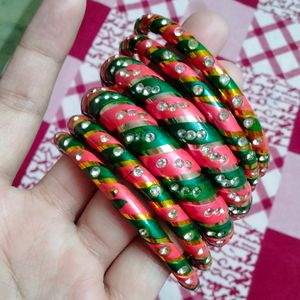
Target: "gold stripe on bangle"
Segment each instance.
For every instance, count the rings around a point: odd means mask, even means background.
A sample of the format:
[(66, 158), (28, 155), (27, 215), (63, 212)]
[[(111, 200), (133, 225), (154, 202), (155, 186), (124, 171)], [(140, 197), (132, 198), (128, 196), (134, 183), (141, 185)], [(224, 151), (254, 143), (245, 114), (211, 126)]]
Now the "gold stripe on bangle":
[(120, 105), (120, 103), (110, 103), (106, 105), (101, 109), (101, 110), (99, 115), (101, 116), (107, 111), (115, 107)]
[(147, 220), (152, 219), (152, 216), (149, 214), (123, 214), (122, 212), (122, 214), (126, 219), (131, 220)]
[(81, 169), (83, 169), (94, 166), (99, 166), (99, 162), (87, 161), (85, 162), (79, 162), (79, 164), (78, 164)]
[(199, 81), (199, 79), (197, 77), (193, 76), (185, 76), (178, 79), (178, 81), (182, 83), (192, 82)]
[(124, 161), (121, 161), (116, 164), (115, 167), (119, 168), (120, 167), (134, 166), (138, 166), (140, 162), (137, 160), (128, 160)]
[(175, 227), (184, 226), (191, 224), (191, 220), (189, 219), (187, 220), (174, 222), (170, 222), (172, 225), (173, 226)]
[(170, 242), (170, 239), (166, 237), (164, 238), (157, 239), (151, 238), (147, 238), (143, 237), (143, 239), (150, 243), (155, 244), (161, 244), (165, 243)]
[(118, 182), (117, 179), (113, 178), (104, 178), (102, 179), (93, 179), (93, 182), (97, 185), (109, 183), (116, 183)]
[(173, 200), (165, 200), (161, 202), (152, 201), (151, 204), (156, 208), (161, 208), (170, 207), (170, 208), (175, 204)]
[(143, 189), (148, 188), (154, 184), (158, 185), (159, 183), (158, 181), (152, 182), (154, 181), (145, 181), (147, 182), (134, 183), (135, 187), (137, 187), (139, 189)]
[(159, 100), (164, 101), (164, 98), (178, 98), (178, 101), (182, 100), (183, 98), (179, 96), (172, 92), (164, 92), (166, 93), (161, 93), (158, 95), (154, 95), (150, 97), (146, 100), (146, 103), (150, 104), (151, 103), (155, 102)]
[(146, 120), (137, 120), (132, 122), (123, 124), (117, 128), (118, 132), (121, 133), (125, 132), (125, 131), (139, 127), (147, 126), (151, 126), (155, 125), (151, 122)]
[(175, 176), (172, 176), (164, 177), (168, 180), (173, 181), (171, 182), (177, 181), (188, 180), (193, 179), (200, 176), (200, 172), (194, 171), (191, 172), (186, 174), (183, 174)]
[(172, 145), (163, 145), (155, 148), (144, 150), (141, 152), (142, 156), (147, 156), (151, 155), (160, 154), (168, 152), (172, 152), (177, 150), (177, 148)]
[(69, 147), (67, 150), (66, 148), (66, 152), (70, 154), (75, 151), (80, 150), (84, 150), (84, 148), (80, 146), (71, 146), (73, 147)]
[(182, 116), (174, 117), (167, 119), (167, 123), (170, 124), (176, 124), (192, 122), (198, 123), (199, 122), (205, 122), (205, 121), (198, 117), (191, 115), (185, 115), (187, 116)]

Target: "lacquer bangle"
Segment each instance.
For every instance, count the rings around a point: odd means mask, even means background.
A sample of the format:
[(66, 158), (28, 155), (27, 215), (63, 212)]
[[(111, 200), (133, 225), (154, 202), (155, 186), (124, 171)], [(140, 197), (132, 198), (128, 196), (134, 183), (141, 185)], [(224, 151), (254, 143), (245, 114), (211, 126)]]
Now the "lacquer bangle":
[[(106, 131), (97, 123), (84, 116), (74, 116), (69, 120), (68, 125), (69, 130), (77, 137), (94, 150), (104, 159), (111, 165), (113, 170), (117, 171), (123, 178), (141, 192), (145, 196), (154, 212), (166, 223), (176, 236), (179, 242), (185, 251), (193, 265), (201, 269), (206, 269), (210, 267), (211, 263), (211, 258), (209, 249), (195, 224), (178, 204), (173, 200), (171, 196), (164, 187), (141, 163), (137, 158), (133, 155), (115, 138)], [(135, 115), (133, 109), (130, 114)], [(163, 248), (162, 252), (167, 250), (167, 248)], [(193, 237), (191, 240), (191, 234)]]
[(159, 15), (144, 15), (135, 22), (135, 32), (141, 34), (147, 34), (151, 32), (161, 35), (167, 42), (171, 44), (194, 66), (199, 69), (204, 77), (220, 93), (220, 98), (224, 104), (230, 108), (239, 123), (246, 133), (248, 138), (251, 142), (253, 148), (256, 152), (258, 157), (261, 176), (264, 175), (267, 169), (269, 158), (269, 153), (267, 140), (259, 121), (256, 116), (248, 100), (231, 77), (212, 54), (199, 41), (183, 28), (172, 21)]
[(124, 218), (128, 220), (138, 231), (140, 235), (153, 252), (161, 259), (176, 278), (180, 284), (189, 289), (193, 289), (197, 288), (199, 283), (197, 275), (187, 260), (178, 246), (170, 240), (167, 234), (153, 217), (150, 212), (130, 191), (127, 187), (120, 183), (113, 173), (91, 152), (81, 143), (76, 139), (68, 134), (64, 133), (58, 133), (55, 138), (55, 142), (61, 151), (71, 158), (87, 175)]
[[(243, 130), (235, 119), (231, 112), (218, 98), (216, 94), (192, 68), (180, 59), (176, 53), (161, 45), (161, 44), (142, 35), (133, 35), (128, 37), (121, 43), (120, 48), (121, 53), (127, 55), (133, 56), (136, 52), (142, 61), (148, 61), (153, 63), (158, 66), (165, 75), (167, 80), (173, 80), (174, 86), (182, 92), (186, 98), (193, 102), (200, 110), (206, 118), (217, 130), (239, 161), (239, 165), (244, 169), (245, 174), (251, 185), (255, 186), (258, 178), (258, 166), (256, 154), (252, 149), (251, 145), (247, 139)], [(227, 167), (234, 165), (238, 162), (235, 160), (228, 162)]]
[[(209, 243), (217, 246), (221, 246), (227, 242), (231, 237), (233, 233), (232, 222), (228, 213), (228, 208), (222, 197), (216, 194), (216, 190), (207, 178), (200, 172), (200, 168), (193, 158), (168, 134), (164, 130), (158, 126), (157, 121), (141, 108), (137, 106), (125, 96), (109, 89), (101, 88), (97, 90), (92, 90), (83, 97), (82, 108), (83, 113), (93, 117), (99, 121), (101, 125), (116, 136), (126, 147), (139, 158), (148, 170), (166, 186), (168, 190), (179, 202), (189, 216), (199, 224), (205, 238)], [(193, 238), (192, 233), (189, 238)]]
[(182, 96), (180, 92), (173, 88), (156, 73), (152, 70), (140, 62), (128, 57), (123, 56), (110, 58), (102, 65), (101, 72), (102, 81), (108, 84), (116, 83), (116, 84), (130, 93), (130, 97), (138, 105), (145, 108), (150, 114), (163, 124), (174, 137), (182, 143), (181, 132), (184, 132), (184, 143), (187, 149), (198, 163), (206, 168), (218, 189), (218, 193), (224, 198), (228, 205), (231, 213), (234, 218), (239, 218), (245, 215), (250, 209), (252, 200), (251, 187), (247, 181), (242, 169), (232, 162), (236, 162), (236, 159), (228, 147), (225, 147), (224, 142), (212, 125), (206, 122), (205, 118), (197, 108)]

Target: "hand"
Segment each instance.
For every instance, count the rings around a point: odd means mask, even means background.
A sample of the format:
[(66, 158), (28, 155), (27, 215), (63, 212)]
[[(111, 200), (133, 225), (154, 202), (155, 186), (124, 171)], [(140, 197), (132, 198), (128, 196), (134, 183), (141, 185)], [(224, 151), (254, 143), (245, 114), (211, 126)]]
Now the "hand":
[[(154, 299), (169, 274), (155, 259), (137, 238), (136, 233), (118, 214), (74, 164), (66, 158), (62, 158), (35, 189), (25, 191), (11, 187), (11, 183), (34, 137), (48, 102), (56, 78), (65, 57), (74, 39), (84, 13), (85, 0), (73, 1), (45, 0), (24, 36), (0, 83), (0, 130), (1, 134), (0, 157), (0, 186), (1, 190), (0, 203), (0, 299), (142, 299)], [(227, 26), (221, 18), (212, 13), (204, 11), (194, 15), (185, 23), (185, 27), (191, 31), (215, 54), (219, 52), (227, 38)], [(231, 63), (221, 62), (240, 85), (241, 77), (239, 70)]]

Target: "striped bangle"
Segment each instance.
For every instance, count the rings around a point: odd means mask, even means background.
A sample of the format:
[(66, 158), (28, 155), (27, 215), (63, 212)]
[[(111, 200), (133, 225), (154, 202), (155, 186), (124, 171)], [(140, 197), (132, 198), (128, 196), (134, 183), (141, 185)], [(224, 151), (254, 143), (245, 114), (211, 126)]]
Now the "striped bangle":
[[(158, 120), (162, 122), (169, 131), (179, 142), (185, 142), (186, 148), (200, 165), (205, 167), (210, 176), (218, 188), (218, 193), (223, 196), (229, 207), (231, 213), (234, 218), (239, 218), (247, 213), (251, 206), (252, 197), (251, 192), (251, 188), (241, 168), (236, 165), (236, 160), (229, 148), (224, 146), (224, 142), (213, 127), (207, 122), (204, 117), (197, 108), (166, 82), (158, 75), (146, 66), (140, 62), (128, 57), (114, 57), (105, 62), (102, 66), (102, 80), (107, 83), (115, 83), (130, 93), (132, 99), (140, 106), (142, 106)], [(182, 130), (186, 133), (183, 138), (179, 137)], [(206, 134), (199, 137), (198, 133), (204, 132)]]
[(200, 172), (200, 167), (192, 157), (168, 134), (160, 127), (157, 124), (156, 120), (141, 108), (137, 106), (122, 94), (103, 88), (102, 89), (94, 90), (87, 94), (83, 99), (82, 109), (84, 113), (97, 119), (109, 132), (113, 132), (125, 145), (131, 152), (138, 156), (147, 169), (163, 183), (174, 197), (179, 200), (181, 205), (191, 218), (199, 224), (205, 238), (212, 245), (220, 246), (226, 243), (231, 237), (233, 233), (232, 221), (228, 213), (228, 208), (222, 197), (216, 194), (216, 190), (207, 177)]
[(205, 79), (219, 92), (221, 101), (230, 108), (236, 119), (244, 130), (248, 138), (251, 142), (252, 146), (258, 157), (260, 170), (260, 174), (264, 175), (267, 169), (269, 157), (268, 143), (259, 121), (256, 116), (249, 102), (245, 96), (234, 81), (220, 64), (205, 47), (183, 28), (172, 21), (159, 15), (144, 15), (135, 22), (135, 32), (141, 34), (147, 34), (151, 32), (161, 35), (167, 42), (171, 44), (195, 67), (200, 70)]
[[(209, 248), (194, 223), (184, 211), (172, 198), (165, 188), (141, 163), (138, 159), (134, 156), (116, 139), (112, 136), (99, 125), (88, 118), (83, 116), (75, 116), (70, 119), (68, 125), (70, 132), (74, 133), (76, 137), (83, 141), (87, 144), (109, 163), (112, 165), (113, 170), (115, 170), (127, 181), (140, 191), (149, 200), (148, 202), (154, 211), (169, 227), (175, 234), (193, 265), (201, 269), (206, 269), (210, 267), (211, 263), (211, 258)], [(168, 248), (162, 248), (162, 252), (166, 252)]]
[(140, 235), (153, 252), (158, 255), (165, 264), (174, 275), (180, 284), (189, 289), (193, 289), (197, 288), (199, 284), (197, 275), (187, 260), (178, 246), (170, 240), (167, 234), (153, 217), (150, 212), (130, 191), (127, 187), (120, 183), (113, 173), (92, 153), (86, 149), (84, 145), (80, 143), (77, 139), (65, 133), (60, 133), (56, 135), (55, 142), (58, 146), (60, 150), (72, 159), (91, 179), (107, 199), (111, 201), (113, 206), (119, 211), (121, 215), (129, 221), (134, 227), (138, 229)]

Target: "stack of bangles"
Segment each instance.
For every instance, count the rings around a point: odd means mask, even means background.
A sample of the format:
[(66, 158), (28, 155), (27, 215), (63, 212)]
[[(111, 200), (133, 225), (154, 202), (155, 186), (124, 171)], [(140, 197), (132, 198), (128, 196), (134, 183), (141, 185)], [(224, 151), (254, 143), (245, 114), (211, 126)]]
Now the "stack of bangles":
[[(138, 231), (141, 237), (151, 249), (165, 264), (181, 285), (192, 290), (198, 287), (199, 281), (195, 268), (207, 270), (212, 262), (209, 246), (224, 246), (233, 236), (233, 220), (244, 217), (251, 208), (252, 194), (259, 178), (265, 174), (268, 166), (269, 156), (267, 141), (261, 126), (247, 99), (230, 76), (206, 48), (189, 33), (172, 21), (159, 15), (145, 15), (136, 21), (135, 34), (125, 39), (120, 46), (120, 55), (109, 58), (101, 67), (101, 78), (105, 87), (97, 87), (87, 92), (82, 99), (82, 111), (84, 116), (73, 116), (68, 123), (70, 133), (57, 133), (55, 141), (61, 151), (72, 158), (77, 165), (87, 174), (112, 204)], [(114, 173), (123, 178), (146, 197), (151, 208), (168, 226), (179, 242), (174, 243), (147, 207), (122, 183)], [(167, 47), (146, 36), (150, 32), (161, 35), (167, 42)]]

